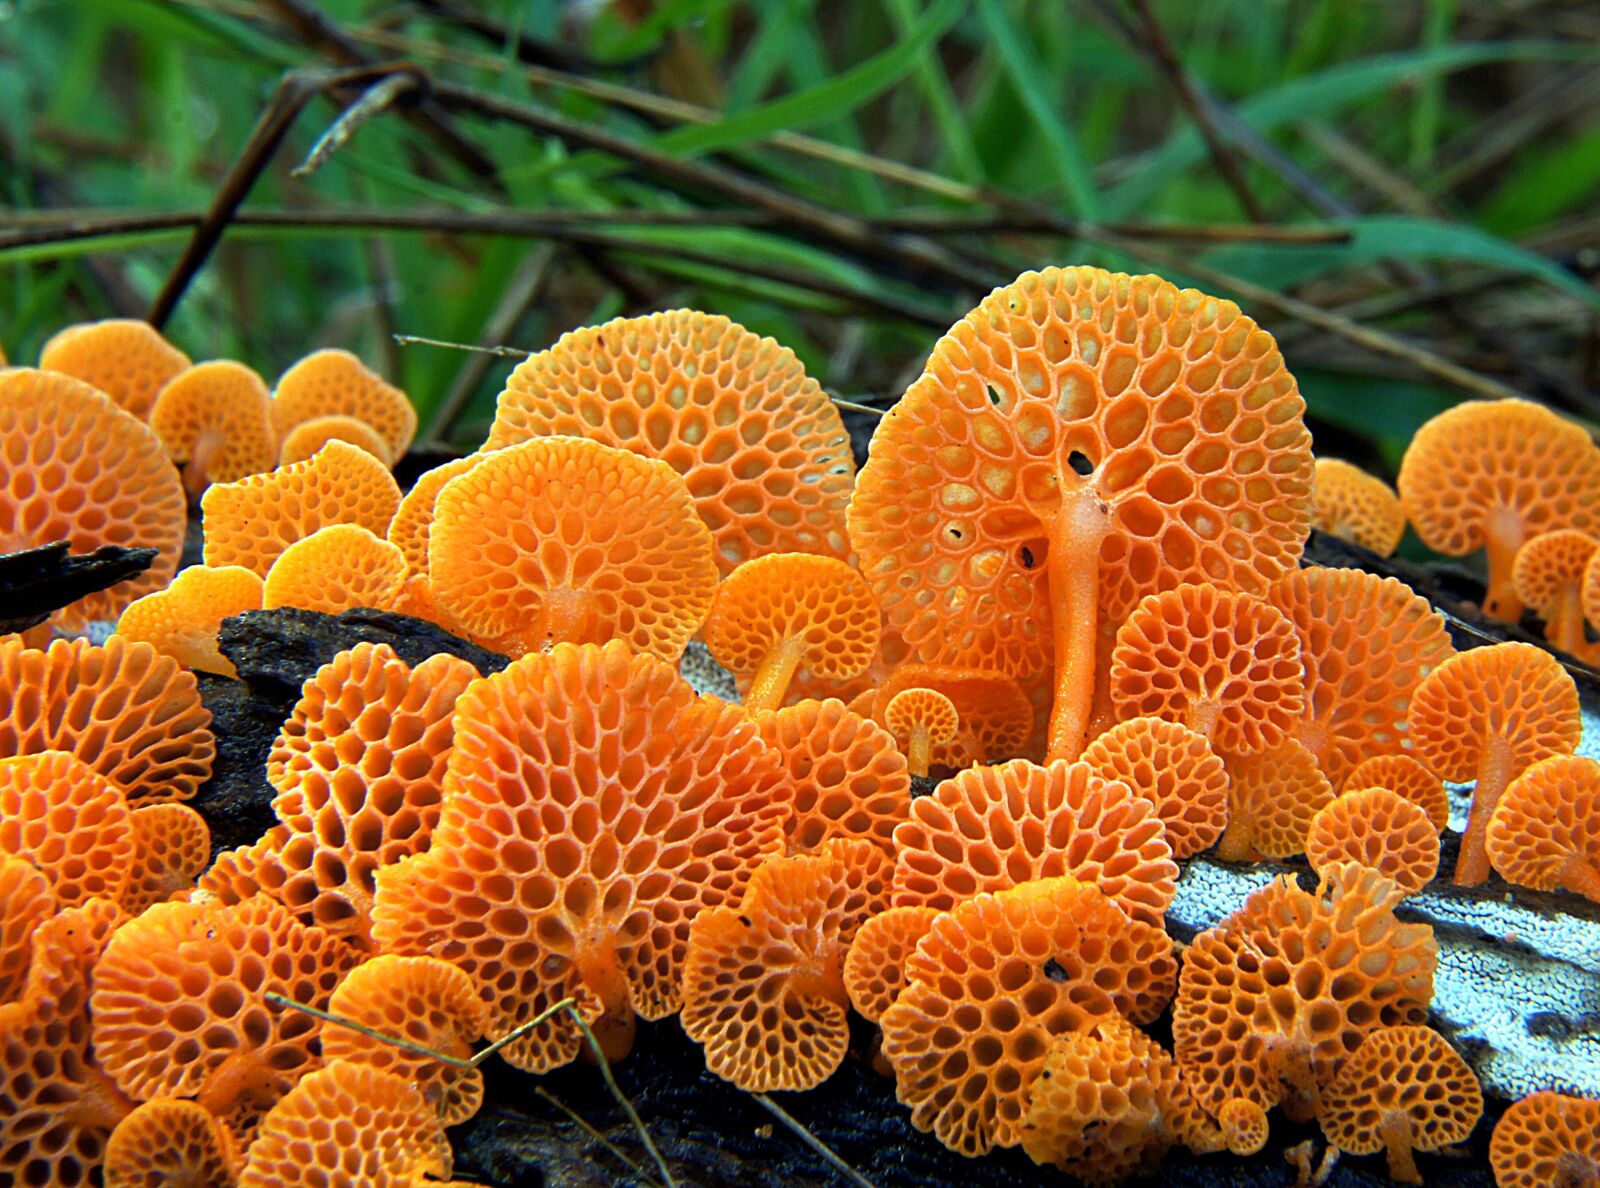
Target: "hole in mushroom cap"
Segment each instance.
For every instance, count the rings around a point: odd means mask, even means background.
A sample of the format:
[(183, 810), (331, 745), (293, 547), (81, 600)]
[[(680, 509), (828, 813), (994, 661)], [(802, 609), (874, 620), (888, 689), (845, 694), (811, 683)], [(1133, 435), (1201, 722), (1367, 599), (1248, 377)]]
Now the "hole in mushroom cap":
[(1074, 472), (1081, 477), (1088, 477), (1094, 472), (1094, 463), (1087, 454), (1080, 450), (1074, 450), (1069, 454), (1068, 462)]
[(1043, 974), (1052, 981), (1061, 982), (1068, 980), (1068, 972), (1056, 958), (1052, 957), (1043, 966)]

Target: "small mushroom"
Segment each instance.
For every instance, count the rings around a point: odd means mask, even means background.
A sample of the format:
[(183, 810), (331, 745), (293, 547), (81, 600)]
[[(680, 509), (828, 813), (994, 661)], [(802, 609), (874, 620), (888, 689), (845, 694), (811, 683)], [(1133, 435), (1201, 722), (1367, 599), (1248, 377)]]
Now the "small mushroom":
[(1400, 794), (1423, 809), (1436, 832), (1442, 832), (1448, 823), (1450, 808), (1449, 796), (1441, 779), (1411, 753), (1402, 752), (1372, 756), (1363, 760), (1350, 772), (1343, 785), (1343, 793), (1374, 787), (1381, 787)]
[(273, 469), (277, 458), (277, 439), (271, 423), (269, 392), (259, 375), (247, 366), (233, 361), (213, 361), (186, 368), (164, 384), (150, 412), (150, 424), (171, 459), (182, 471), (185, 490), (191, 500), (197, 500), (211, 482), (229, 482)]
[(872, 916), (861, 925), (850, 944), (843, 967), (843, 981), (851, 1003), (862, 1018), (877, 1023), (905, 987), (905, 964), (941, 910), (926, 906), (889, 907)]
[(203, 1107), (192, 1101), (165, 1096), (140, 1104), (117, 1125), (105, 1147), (104, 1188), (153, 1188), (170, 1185), (186, 1188), (234, 1188), (243, 1157), (230, 1130)]
[(297, 424), (287, 432), (278, 451), (276, 462), (280, 465), (288, 465), (311, 458), (330, 441), (339, 440), (367, 452), (391, 469), (396, 460), (391, 454), (389, 445), (378, 431), (362, 419), (344, 415), (326, 415), (311, 418)]
[(1266, 1110), (1257, 1102), (1248, 1098), (1234, 1097), (1223, 1102), (1217, 1111), (1217, 1121), (1223, 1133), (1225, 1146), (1230, 1153), (1240, 1157), (1249, 1157), (1261, 1153), (1269, 1137), (1270, 1125)]
[(958, 735), (960, 723), (955, 707), (943, 693), (927, 688), (910, 688), (897, 693), (886, 705), (884, 713), (886, 725), (895, 738), (905, 744), (910, 775), (927, 777), (932, 747), (952, 743)]
[(184, 896), (194, 889), (196, 880), (211, 862), (211, 834), (205, 818), (187, 805), (168, 803), (134, 807), (129, 816), (134, 848), (127, 884), (119, 902), (131, 916), (136, 916), (153, 904)]
[(237, 678), (236, 665), (219, 651), (218, 632), (223, 619), (263, 606), (263, 580), (246, 567), (196, 565), (184, 568), (166, 589), (143, 596), (124, 610), (117, 623), (117, 634), (127, 640), (145, 642), (189, 669)]
[(898, 663), (872, 691), (864, 707), (872, 718), (884, 724), (887, 704), (902, 691), (914, 688), (933, 689), (950, 699), (958, 719), (957, 733), (951, 742), (931, 748), (929, 768), (955, 771), (979, 763), (994, 763), (1027, 756), (1034, 719), (1034, 707), (1020, 684), (1013, 678), (990, 670), (915, 663)]
[(405, 494), (389, 526), (388, 540), (402, 550), (410, 576), (426, 575), (428, 571), (430, 537), (438, 494), (447, 482), (475, 466), (485, 455), (475, 454), (450, 461), (423, 473)]
[(45, 876), (58, 905), (75, 908), (96, 897), (117, 902), (126, 890), (134, 854), (134, 838), (126, 794), (119, 786), (68, 752), (47, 751), (0, 760), (0, 854), (26, 859)]
[(1105, 780), (1119, 780), (1156, 806), (1175, 858), (1186, 858), (1211, 846), (1222, 836), (1228, 821), (1228, 774), (1222, 762), (1204, 737), (1182, 725), (1154, 717), (1133, 717), (1098, 736), (1084, 753), (1083, 761)]
[(1491, 818), (1485, 839), (1488, 856), (1494, 867), (1509, 883), (1545, 891), (1565, 889), (1600, 903), (1600, 763), (1584, 756), (1554, 756), (1533, 764), (1510, 782)]
[(308, 355), (289, 368), (278, 380), (272, 397), (272, 417), (278, 440), (285, 441), (296, 427), (315, 418), (337, 415), (355, 418), (375, 430), (385, 443), (384, 465), (405, 455), (415, 434), (417, 425), (416, 411), (405, 393), (382, 379), (353, 354), (345, 350), (323, 349)]
[(1385, 558), (1391, 556), (1404, 533), (1407, 518), (1399, 496), (1386, 482), (1341, 459), (1319, 457), (1315, 459), (1313, 485), (1314, 509), (1313, 523), (1315, 527)]
[(1600, 1180), (1600, 1101), (1543, 1090), (1514, 1101), (1497, 1122), (1490, 1141), (1489, 1158), (1497, 1188), (1578, 1188)]
[(146, 420), (162, 386), (191, 365), (189, 358), (166, 341), (149, 323), (135, 319), (108, 319), (97, 322), (72, 325), (61, 330), (44, 344), (39, 363), (40, 369), (74, 376), (102, 392), (139, 420)]
[(406, 565), (400, 550), (365, 527), (355, 524), (333, 524), (322, 528), (287, 546), (271, 565), (262, 587), (264, 608), (291, 607), (334, 614), (356, 607), (386, 607), (396, 600), (405, 581)]
[(1343, 794), (1316, 813), (1312, 820), (1303, 846), (1311, 867), (1320, 874), (1336, 863), (1354, 862), (1380, 872), (1408, 895), (1423, 889), (1437, 873), (1440, 846), (1439, 837), (1422, 808), (1398, 794), (1380, 786)]
[(1586, 570), (1600, 543), (1587, 532), (1568, 529), (1546, 532), (1531, 538), (1518, 550), (1513, 567), (1513, 585), (1518, 599), (1544, 620), (1546, 639), (1554, 646), (1574, 656), (1582, 656), (1587, 649), (1584, 625), (1586, 615), (1584, 601)]
[(1292, 737), (1268, 750), (1224, 758), (1228, 777), (1228, 822), (1216, 848), (1216, 856), (1226, 862), (1248, 862), (1263, 857), (1281, 860), (1304, 852), (1309, 829), (1316, 814), (1334, 801), (1336, 794), (1313, 753)]

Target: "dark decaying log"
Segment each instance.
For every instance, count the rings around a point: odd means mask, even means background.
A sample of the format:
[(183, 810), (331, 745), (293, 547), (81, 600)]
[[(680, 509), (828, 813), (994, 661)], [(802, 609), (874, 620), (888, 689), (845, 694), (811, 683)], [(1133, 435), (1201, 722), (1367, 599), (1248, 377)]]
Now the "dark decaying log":
[(85, 554), (70, 554), (70, 542), (63, 540), (25, 550), (0, 555), (0, 634), (20, 632), (44, 622), (52, 613), (93, 594), (143, 573), (155, 561), (159, 550), (106, 545)]

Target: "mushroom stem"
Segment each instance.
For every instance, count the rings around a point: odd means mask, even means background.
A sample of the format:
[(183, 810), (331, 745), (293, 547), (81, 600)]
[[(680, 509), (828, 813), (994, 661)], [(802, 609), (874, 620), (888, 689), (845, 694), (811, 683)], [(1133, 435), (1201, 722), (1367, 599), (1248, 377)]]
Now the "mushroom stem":
[(1546, 638), (1551, 644), (1570, 655), (1582, 657), (1587, 647), (1584, 628), (1584, 615), (1581, 602), (1581, 585), (1570, 583), (1563, 588), (1560, 600), (1551, 611), (1546, 623)]
[(1562, 1153), (1558, 1161), (1555, 1177), (1552, 1182), (1552, 1188), (1597, 1188), (1600, 1184), (1600, 1164), (1590, 1157), (1578, 1151), (1568, 1151)]
[(1259, 856), (1253, 845), (1253, 832), (1249, 815), (1235, 810), (1230, 806), (1229, 820), (1213, 854), (1218, 860), (1233, 863), (1254, 862)]
[(1490, 872), (1490, 864), (1486, 848), (1487, 827), (1501, 796), (1514, 773), (1512, 769), (1513, 759), (1509, 743), (1501, 737), (1492, 737), (1486, 742), (1481, 756), (1466, 829), (1464, 833), (1454, 873), (1454, 883), (1459, 886), (1477, 886), (1486, 881)]
[(1525, 531), (1521, 516), (1515, 509), (1496, 506), (1485, 518), (1484, 525), (1487, 557), (1488, 579), (1483, 608), (1486, 614), (1503, 621), (1516, 622), (1521, 618), (1523, 605), (1517, 596), (1513, 576), (1513, 568), (1516, 555), (1524, 543)]
[(764, 658), (756, 672), (744, 701), (745, 708), (750, 711), (775, 710), (781, 706), (792, 678), (805, 654), (807, 642), (803, 635), (786, 638), (776, 645)]
[(224, 436), (217, 428), (202, 428), (197, 435), (190, 451), (190, 456), (182, 469), (183, 485), (191, 504), (197, 504), (209, 485), (212, 465), (225, 440)]
[(566, 642), (578, 644), (604, 642), (594, 637), (593, 597), (587, 589), (558, 586), (550, 589), (544, 599), (545, 632), (551, 645)]
[(83, 1070), (84, 1082), (70, 1111), (71, 1121), (77, 1128), (111, 1130), (134, 1109), (135, 1103), (128, 1098), (108, 1075), (98, 1068), (89, 1067)]
[(1378, 1128), (1378, 1135), (1384, 1145), (1387, 1154), (1390, 1178), (1401, 1183), (1419, 1184), (1423, 1182), (1414, 1162), (1412, 1126), (1408, 1114), (1403, 1110), (1388, 1110), (1383, 1115)]
[(1049, 727), (1048, 760), (1076, 761), (1084, 751), (1093, 704), (1097, 668), (1096, 657), (1099, 634), (1100, 550), (1110, 524), (1109, 510), (1092, 487), (1084, 485), (1064, 496), (1051, 528), (1047, 552), (1047, 581), (1051, 604), (1055, 675), (1055, 690)]
[(1564, 864), (1557, 877), (1556, 886), (1577, 893), (1595, 902), (1600, 902), (1600, 870), (1590, 858), (1581, 853), (1576, 853)]
[[(602, 1012), (590, 1021), (590, 1027), (607, 1061), (619, 1061), (630, 1053), (635, 1039), (637, 1020), (629, 984), (616, 953), (614, 937), (608, 933), (597, 940), (579, 943), (573, 959), (581, 981), (599, 1003)], [(585, 1047), (580, 1049), (580, 1054), (591, 1051)]]
[(1189, 729), (1210, 741), (1220, 717), (1221, 705), (1216, 699), (1206, 699), (1194, 702), (1189, 710), (1185, 724)]
[(931, 737), (928, 725), (923, 722), (918, 722), (913, 725), (908, 739), (907, 761), (910, 775), (922, 777), (927, 776), (931, 758)]

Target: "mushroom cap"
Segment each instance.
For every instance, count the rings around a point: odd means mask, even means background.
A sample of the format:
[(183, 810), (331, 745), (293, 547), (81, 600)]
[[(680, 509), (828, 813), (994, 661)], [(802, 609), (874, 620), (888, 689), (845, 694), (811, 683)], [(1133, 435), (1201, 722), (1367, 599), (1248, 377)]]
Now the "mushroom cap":
[(279, 440), (286, 440), (295, 427), (315, 418), (338, 414), (359, 420), (374, 429), (386, 444), (385, 464), (404, 455), (416, 434), (417, 415), (407, 394), (382, 379), (351, 352), (338, 349), (322, 349), (302, 358), (279, 378), (272, 398), (272, 416)]
[(1580, 600), (1585, 619), (1591, 623), (1600, 623), (1600, 566), (1592, 557), (1585, 569), (1580, 589)]
[(902, 689), (888, 701), (884, 710), (885, 724), (897, 740), (905, 741), (919, 727), (928, 730), (931, 743), (948, 744), (957, 738), (960, 722), (955, 706), (945, 694), (936, 690), (920, 687)]
[[(1213, 581), (1254, 592), (1298, 562), (1310, 526), (1312, 458), (1301, 396), (1270, 335), (1231, 303), (1162, 280), (1076, 267), (1030, 272), (992, 293), (938, 342), (922, 375), (880, 423), (849, 506), (849, 537), (888, 621), (926, 661), (990, 667), (1021, 676), (1050, 667), (1052, 652), (1045, 527), (1061, 507), (1061, 492), (1091, 488), (1109, 511), (1109, 529), (1099, 553), (1100, 609), (1107, 622), (1120, 622), (1144, 596), (1186, 581)], [(1076, 474), (1075, 457), (1093, 467), (1088, 478)]]
[(1324, 1092), (1319, 1122), (1327, 1142), (1350, 1154), (1374, 1154), (1386, 1146), (1380, 1131), (1388, 1114), (1403, 1113), (1408, 1121), (1411, 1146), (1418, 1150), (1430, 1151), (1467, 1140), (1484, 1112), (1481, 1088), (1470, 1067), (1442, 1036), (1425, 1026), (1384, 1027), (1369, 1033)]
[(290, 545), (324, 527), (335, 524), (356, 524), (380, 536), (385, 534), (401, 499), (398, 487), (386, 466), (364, 451), (341, 441), (331, 441), (311, 459), (229, 483), (212, 484), (201, 500), (204, 523), (204, 562), (209, 566), (241, 565), (265, 578), (277, 557)]
[(877, 1023), (899, 995), (906, 982), (905, 963), (942, 910), (927, 906), (889, 907), (872, 916), (861, 925), (850, 944), (843, 968), (844, 983), (851, 1003), (862, 1018)]
[(40, 369), (72, 376), (107, 394), (115, 403), (142, 421), (147, 418), (162, 386), (191, 365), (190, 358), (166, 341), (149, 323), (134, 319), (109, 319), (65, 327), (45, 343), (40, 358)]
[(448, 1176), (452, 1160), (449, 1144), (440, 1130), (435, 1109), (403, 1077), (377, 1067), (340, 1060), (308, 1074), (269, 1112), (248, 1150), (237, 1188), (352, 1188), (408, 1188), (436, 1182), (426, 1176)]
[(874, 691), (869, 714), (883, 723), (888, 702), (902, 690), (927, 687), (945, 695), (954, 706), (959, 722), (957, 735), (950, 743), (933, 746), (929, 765), (957, 770), (978, 763), (994, 763), (1025, 756), (1033, 727), (1034, 710), (1026, 692), (1014, 678), (988, 670), (908, 663), (897, 665)]
[[(165, 383), (150, 410), (149, 423), (171, 459), (180, 465), (190, 462), (199, 448), (206, 453), (205, 475), (209, 481), (229, 482), (273, 469), (277, 459), (277, 438), (270, 419), (270, 397), (264, 381), (254, 370), (238, 362), (220, 360), (190, 366)], [(214, 438), (217, 444), (201, 446), (203, 438)]]
[(1313, 526), (1383, 557), (1391, 556), (1405, 532), (1406, 515), (1398, 494), (1386, 482), (1350, 463), (1336, 458), (1317, 457), (1315, 461), (1313, 484), (1314, 509)]
[(1317, 894), (1303, 891), (1289, 875), (1278, 878), (1249, 896), (1242, 908), (1218, 926), (1200, 933), (1185, 951), (1172, 1024), (1176, 1058), (1202, 1105), (1214, 1112), (1231, 1098), (1244, 1098), (1267, 1110), (1281, 1101), (1303, 1120), (1305, 1087), (1284, 1082), (1279, 1061), (1285, 1057), (1303, 1061), (1316, 1084), (1325, 1087), (1369, 1031), (1381, 1026), (1424, 1023), (1432, 997), (1436, 947), (1430, 926), (1400, 923), (1392, 912), (1401, 892), (1381, 874), (1353, 864), (1330, 867)]
[(1475, 780), (1482, 751), (1490, 738), (1501, 740), (1509, 750), (1510, 771), (1518, 772), (1549, 756), (1572, 753), (1580, 738), (1582, 725), (1577, 690), (1572, 678), (1549, 652), (1530, 644), (1509, 642), (1473, 648), (1448, 659), (1426, 677), (1413, 695), (1409, 718), (1409, 732), (1416, 755), (1443, 780), (1460, 783)]
[(95, 968), (92, 1008), (95, 1055), (106, 1072), (131, 1096), (146, 1100), (161, 1096), (194, 1097), (243, 1136), (300, 1077), (317, 1065), (322, 1022), (307, 1014), (268, 1006), (264, 997), (269, 991), (324, 1010), (338, 981), (359, 962), (359, 954), (325, 931), (300, 924), (284, 907), (260, 895), (240, 905), (174, 902), (153, 905), (115, 934)]
[(1600, 1101), (1541, 1090), (1512, 1103), (1495, 1126), (1490, 1142), (1489, 1157), (1497, 1188), (1545, 1188), (1563, 1183), (1562, 1175), (1576, 1169), (1591, 1172), (1600, 1164)]
[[(472, 684), (458, 701), (441, 817), (427, 852), (378, 870), (373, 935), (386, 952), (437, 956), (466, 970), (489, 1008), (488, 1036), (496, 1039), (571, 994), (590, 1023), (609, 1013), (661, 1018), (679, 1008), (679, 974), (693, 920), (700, 910), (736, 902), (762, 859), (783, 852), (791, 805), (781, 760), (760, 738), (757, 724), (739, 707), (697, 696), (670, 665), (616, 641), (604, 646), (559, 644)], [(516, 1067), (541, 1072), (573, 1060), (583, 1040), (570, 1018), (555, 1016), (502, 1050)]]
[(576, 437), (549, 437), (502, 449), (446, 483), (437, 496), (429, 544), (429, 574), (435, 601), (473, 634), (516, 637), (531, 651), (555, 642), (600, 643), (619, 637), (636, 649), (675, 661), (706, 616), (716, 595), (717, 575), (710, 534), (696, 514), (686, 485), (668, 465)]
[(1335, 801), (1335, 792), (1311, 751), (1292, 737), (1270, 749), (1246, 755), (1226, 756), (1225, 765), (1228, 776), (1228, 829), (1247, 832), (1251, 850), (1263, 856), (1281, 860), (1303, 852), (1314, 815)]
[(1304, 849), (1311, 866), (1320, 873), (1334, 863), (1353, 862), (1377, 870), (1409, 895), (1423, 889), (1438, 872), (1440, 838), (1421, 806), (1381, 786), (1343, 794), (1317, 812), (1306, 835)]
[(709, 1070), (747, 1092), (815, 1089), (837, 1070), (849, 1045), (848, 1002), (842, 971), (846, 948), (861, 923), (884, 906), (891, 859), (870, 841), (837, 839), (813, 854), (770, 858), (756, 870), (737, 906), (723, 906), (700, 912), (692, 924), (683, 971), (681, 1021), (686, 1035), (703, 1046)]
[(117, 634), (131, 641), (144, 641), (189, 669), (236, 678), (236, 667), (219, 651), (218, 632), (222, 619), (263, 607), (263, 579), (242, 566), (212, 567), (194, 564), (182, 570), (168, 587), (138, 599), (122, 612), (117, 624)]
[(1117, 632), (1110, 668), (1110, 699), (1119, 721), (1148, 715), (1182, 723), (1209, 737), (1219, 750), (1241, 753), (1265, 750), (1288, 738), (1304, 708), (1304, 672), (1299, 639), (1290, 620), (1266, 601), (1210, 585), (1184, 585), (1144, 599)]
[(1398, 488), (1407, 516), (1425, 545), (1450, 557), (1468, 554), (1486, 546), (1486, 523), (1492, 513), (1515, 515), (1527, 537), (1561, 528), (1573, 528), (1592, 533), (1600, 529), (1600, 450), (1581, 426), (1530, 400), (1505, 399), (1490, 401), (1467, 401), (1449, 408), (1420, 427), (1407, 447), (1398, 476)]
[(1548, 620), (1566, 593), (1574, 588), (1582, 589), (1586, 569), (1600, 542), (1587, 532), (1571, 529), (1560, 529), (1539, 534), (1526, 541), (1516, 554), (1512, 575), (1519, 599), (1543, 618)]
[(134, 806), (191, 798), (211, 774), (215, 748), (210, 712), (202, 704), (194, 676), (149, 645), (112, 635), (103, 646), (82, 639), (54, 641), (47, 650), (29, 649), (19, 641), (0, 641), (0, 757), (59, 750), (71, 752), (121, 787)]
[(815, 677), (842, 681), (867, 669), (878, 653), (881, 621), (877, 601), (860, 573), (836, 558), (800, 553), (777, 553), (744, 562), (721, 582), (704, 629), (707, 646), (718, 663), (735, 674), (754, 673), (779, 644), (803, 637), (806, 647), (800, 663)]
[(754, 557), (775, 552), (815, 553), (844, 559), (850, 552), (843, 519), (855, 472), (849, 438), (836, 407), (791, 351), (721, 316), (675, 310), (574, 330), (517, 366), (506, 383), (485, 448), (494, 449), (542, 436), (575, 435), (664, 461), (686, 480), (697, 511), (715, 539), (715, 557), (722, 577)]
[(128, 919), (115, 903), (97, 898), (75, 908), (67, 908), (41, 924), (35, 933), (27, 987), (21, 1000), (0, 1006), (0, 1182), (42, 1188), (85, 1188), (98, 1183), (107, 1137), (133, 1105), (96, 1065), (91, 1047), (90, 998), (91, 973), (109, 937)]
[(356, 607), (385, 607), (395, 600), (406, 578), (406, 563), (399, 549), (368, 529), (357, 524), (331, 524), (291, 544), (274, 560), (263, 585), (263, 607), (267, 609), (287, 606), (333, 614)]
[(1408, 707), (1419, 683), (1455, 652), (1442, 615), (1398, 579), (1380, 577), (1360, 570), (1322, 567), (1301, 569), (1275, 580), (1266, 598), (1292, 622), (1299, 637), (1305, 673), (1305, 715), (1296, 727), (1296, 736), (1316, 754), (1333, 786), (1341, 786), (1350, 771), (1372, 751), (1398, 750), (1405, 745)]
[(1534, 763), (1509, 783), (1488, 824), (1486, 847), (1493, 866), (1510, 883), (1548, 892), (1568, 885), (1567, 868), (1576, 861), (1600, 871), (1600, 763), (1591, 758), (1561, 755)]
[(428, 573), (429, 544), (437, 496), (447, 482), (477, 465), (485, 455), (475, 454), (452, 460), (423, 473), (405, 494), (389, 526), (388, 539), (400, 549), (406, 560), (409, 573), (413, 575)]
[(994, 892), (1028, 881), (1067, 875), (1097, 887), (1131, 917), (1161, 928), (1176, 887), (1177, 868), (1154, 806), (1121, 782), (1105, 780), (1086, 764), (1058, 762), (1043, 766), (1016, 759), (1000, 765), (967, 769), (939, 785), (931, 795), (914, 798), (909, 819), (895, 830), (896, 860), (892, 900), (895, 906), (926, 905), (946, 910), (980, 892)]
[(1234, 1155), (1244, 1157), (1256, 1155), (1264, 1148), (1270, 1132), (1270, 1125), (1265, 1109), (1255, 1101), (1245, 1098), (1231, 1098), (1221, 1104), (1217, 1111), (1217, 1120), (1224, 1133), (1226, 1147)]
[(187, 805), (169, 803), (146, 805), (132, 809), (129, 818), (134, 848), (127, 886), (121, 897), (122, 907), (133, 917), (149, 906), (183, 895), (194, 888), (196, 880), (211, 862), (211, 834), (205, 818)]
[(1111, 728), (1091, 742), (1081, 760), (1103, 779), (1121, 781), (1152, 804), (1162, 820), (1174, 858), (1186, 858), (1213, 845), (1222, 834), (1228, 819), (1228, 775), (1222, 761), (1212, 750), (1205, 737), (1180, 724), (1153, 717), (1136, 717)]
[(179, 1184), (187, 1188), (233, 1188), (243, 1158), (231, 1131), (208, 1111), (193, 1101), (167, 1097), (139, 1104), (113, 1131), (105, 1148), (105, 1188), (166, 1188)]
[(135, 842), (126, 795), (116, 784), (68, 752), (46, 751), (0, 760), (0, 853), (26, 859), (44, 874), (60, 907), (77, 907), (95, 897), (118, 901), (127, 889)]
[(363, 450), (391, 468), (397, 459), (391, 455), (389, 444), (379, 432), (365, 421), (351, 416), (334, 414), (315, 417), (301, 422), (288, 430), (278, 451), (276, 461), (277, 465), (289, 465), (313, 457), (328, 441), (339, 440)]
[(1171, 980), (1174, 964), (1170, 940), (1161, 927), (1130, 919), (1097, 888), (1063, 877), (1031, 881), (993, 894), (981, 893), (937, 917), (906, 963), (906, 986), (882, 1017), (883, 1053), (895, 1072), (898, 1100), (912, 1108), (912, 1123), (968, 1158), (1021, 1142), (1029, 1089), (1043, 1066), (1051, 1040), (1148, 998), (1152, 987)]
[(1348, 775), (1343, 785), (1343, 792), (1359, 791), (1364, 788), (1381, 787), (1396, 792), (1423, 808), (1436, 832), (1442, 832), (1448, 822), (1450, 810), (1449, 796), (1441, 779), (1412, 754), (1402, 752), (1377, 755), (1364, 759)]
[[(486, 1010), (471, 979), (461, 970), (437, 958), (380, 955), (355, 968), (340, 984), (330, 1000), (329, 1012), (380, 1032), (461, 1059), (469, 1059), (486, 1023)], [(437, 1110), (440, 1124), (447, 1126), (465, 1122), (476, 1114), (483, 1100), (482, 1074), (476, 1069), (463, 1069), (393, 1046), (347, 1027), (324, 1027), (321, 1044), (324, 1061), (344, 1060), (383, 1069), (410, 1083)]]
[(841, 701), (808, 701), (757, 717), (762, 738), (780, 757), (793, 788), (793, 816), (787, 830), (790, 853), (814, 852), (835, 838), (869, 839), (892, 856), (894, 828), (907, 818), (911, 801), (910, 778), (905, 758), (892, 736), (870, 720), (850, 711)]
[(77, 379), (45, 371), (20, 368), (0, 371), (0, 553), (66, 540), (75, 554), (107, 545), (156, 548), (158, 557), (144, 573), (82, 598), (59, 614), (58, 622), (75, 630), (90, 621), (112, 619), (133, 600), (167, 585), (177, 567), (187, 520), (187, 503), (180, 478), (155, 434), (141, 420), (117, 407), (109, 397)]
[(56, 898), (46, 877), (28, 859), (0, 853), (0, 1007), (21, 996), (27, 976), (31, 953), (33, 932), (57, 911)]

